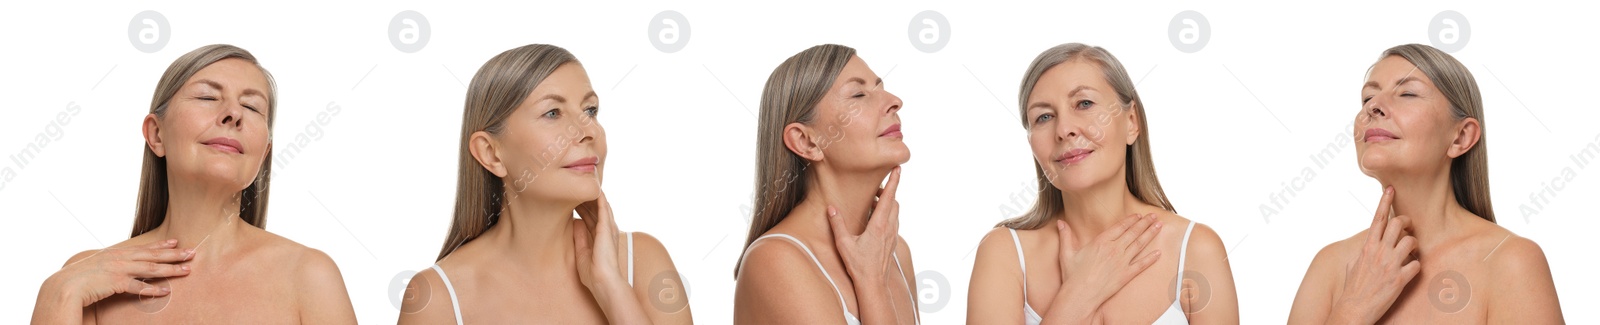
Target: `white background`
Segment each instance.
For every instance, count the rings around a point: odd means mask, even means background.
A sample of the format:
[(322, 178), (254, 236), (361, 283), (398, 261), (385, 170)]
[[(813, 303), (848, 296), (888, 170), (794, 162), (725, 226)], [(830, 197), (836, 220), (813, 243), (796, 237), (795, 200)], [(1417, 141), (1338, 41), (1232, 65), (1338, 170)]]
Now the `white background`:
[[(754, 172), (755, 111), (764, 79), (781, 60), (814, 44), (837, 43), (852, 46), (906, 104), (901, 114), (912, 155), (901, 188), (901, 233), (913, 247), (924, 306), (923, 317), (928, 324), (962, 323), (973, 248), (993, 224), (1033, 204), (1031, 156), (1015, 113), (1017, 85), (1030, 59), (1050, 46), (1073, 41), (1103, 46), (1122, 60), (1146, 102), (1155, 162), (1164, 186), (1182, 215), (1213, 227), (1228, 246), (1244, 323), (1284, 322), (1298, 284), (1316, 250), (1365, 227), (1380, 194), (1376, 182), (1360, 173), (1347, 136), (1366, 69), (1384, 48), (1405, 43), (1429, 43), (1429, 20), (1443, 10), (1456, 10), (1469, 20), (1468, 44), (1454, 55), (1474, 72), (1484, 97), (1494, 204), (1502, 226), (1539, 243), (1546, 252), (1569, 323), (1600, 323), (1580, 306), (1596, 305), (1593, 261), (1595, 213), (1584, 207), (1600, 194), (1600, 168), (1579, 168), (1569, 157), (1600, 138), (1595, 107), (1587, 97), (1596, 90), (1592, 11), (1521, 2), (1496, 4), (1349, 2), (1305, 4), (1077, 3), (909, 3), (801, 2), (758, 4), (520, 2), (513, 4), (417, 3), (334, 4), (82, 3), (24, 1), (1, 4), (0, 34), (0, 173), (9, 167), (15, 178), (0, 178), (1, 245), (14, 249), (0, 301), (0, 323), (27, 322), (39, 284), (73, 253), (126, 240), (134, 209), (142, 146), (139, 128), (159, 74), (178, 56), (203, 44), (232, 43), (253, 51), (280, 86), (275, 149), (281, 156), (297, 136), (309, 138), (296, 157), (275, 165), (268, 230), (327, 253), (339, 264), (361, 323), (390, 323), (396, 318), (394, 278), (430, 266), (445, 236), (452, 209), (464, 84), (484, 61), (503, 50), (530, 43), (557, 44), (578, 55), (602, 99), (609, 146), (606, 190), (623, 230), (646, 231), (662, 239), (688, 282), (697, 323), (731, 323), (734, 266), (745, 236)], [(416, 54), (397, 51), (387, 37), (389, 20), (404, 9), (421, 12), (432, 26), (428, 44)], [(136, 50), (127, 36), (131, 17), (144, 10), (160, 11), (171, 24), (169, 43), (155, 54)], [(689, 42), (681, 52), (663, 53), (650, 45), (647, 25), (662, 10), (680, 11), (689, 20)], [(1209, 20), (1210, 42), (1197, 53), (1180, 52), (1169, 42), (1168, 22), (1185, 9), (1198, 11)], [(934, 9), (949, 19), (948, 45), (934, 54), (917, 51), (907, 33), (913, 14)], [(1292, 196), (1276, 215), (1264, 218), (1261, 209), (1273, 193)], [(1309, 158), (1330, 145), (1344, 147), (1324, 166)], [(332, 102), (343, 109), (325, 125), (310, 123)], [(67, 124), (49, 125), (71, 102), (82, 108)], [(35, 144), (37, 157), (24, 166), (10, 158)], [(1571, 167), (1574, 180), (1551, 181)], [(1295, 180), (1308, 168), (1317, 176)]]

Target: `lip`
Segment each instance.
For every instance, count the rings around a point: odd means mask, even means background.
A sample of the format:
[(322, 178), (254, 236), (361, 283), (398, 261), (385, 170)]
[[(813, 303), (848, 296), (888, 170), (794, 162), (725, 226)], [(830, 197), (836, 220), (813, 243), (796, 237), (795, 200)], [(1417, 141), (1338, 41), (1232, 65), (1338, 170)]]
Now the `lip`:
[(238, 141), (234, 139), (225, 137), (217, 137), (202, 142), (202, 144), (217, 150), (237, 154), (242, 154), (242, 144)]
[(903, 134), (901, 132), (901, 124), (896, 123), (891, 125), (882, 132), (881, 132), (879, 136), (882, 137), (903, 138)]
[(1094, 152), (1094, 150), (1078, 148), (1080, 149), (1072, 149), (1058, 156), (1056, 160), (1057, 162), (1065, 164), (1072, 164), (1080, 162), (1085, 159)]
[(1380, 128), (1368, 128), (1364, 133), (1363, 141), (1369, 143), (1376, 142), (1380, 142), (1398, 139), (1400, 139), (1390, 131)]
[(561, 167), (563, 168), (580, 172), (589, 173), (595, 172), (597, 168), (598, 158), (593, 156), (590, 156), (576, 160)]

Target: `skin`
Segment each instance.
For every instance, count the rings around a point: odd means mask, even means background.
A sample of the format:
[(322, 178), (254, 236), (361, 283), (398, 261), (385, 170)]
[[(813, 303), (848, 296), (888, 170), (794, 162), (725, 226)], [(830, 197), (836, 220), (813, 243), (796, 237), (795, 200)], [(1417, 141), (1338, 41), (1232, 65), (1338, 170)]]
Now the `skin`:
[[(167, 158), (169, 190), (169, 211), (164, 222), (153, 230), (104, 249), (79, 252), (42, 286), (34, 316), (34, 323), (355, 323), (356, 319), (338, 268), (326, 254), (247, 224), (238, 218), (241, 191), (255, 179), (271, 145), (267, 123), (269, 83), (260, 68), (242, 59), (227, 59), (208, 65), (184, 83), (163, 116), (147, 115), (143, 127), (146, 143), (156, 155)], [(202, 143), (217, 137), (235, 138), (241, 145), (237, 153)], [(134, 278), (154, 278), (147, 285)]]
[[(666, 299), (665, 304), (682, 307), (671, 311), (656, 307), (652, 301), (661, 296), (686, 298), (681, 285), (673, 282), (665, 292), (650, 292), (650, 281), (658, 274), (677, 271), (661, 241), (645, 233), (633, 233), (634, 267), (633, 287), (628, 286), (626, 235), (617, 231), (608, 203), (600, 188), (606, 153), (605, 132), (596, 119), (600, 106), (583, 66), (568, 62), (542, 81), (510, 115), (501, 134), (475, 132), (469, 140), (470, 150), (479, 163), (506, 183), (505, 206), (498, 223), (437, 263), (445, 269), (456, 292), (464, 323), (522, 323), (530, 321), (569, 324), (691, 324), (688, 304)], [(440, 276), (430, 268), (413, 276), (402, 304), (401, 324), (455, 323), (452, 301)], [(597, 159), (590, 169), (566, 167), (586, 158)]]
[[(1426, 75), (1398, 55), (1380, 60), (1369, 72), (1362, 93), (1363, 106), (1354, 123), (1357, 155), (1362, 171), (1380, 182), (1385, 191), (1368, 229), (1325, 247), (1314, 257), (1296, 296), (1288, 323), (1301, 324), (1446, 323), (1458, 324), (1485, 323), (1547, 324), (1564, 323), (1546, 258), (1538, 245), (1466, 210), (1454, 198), (1449, 181), (1450, 162), (1479, 142), (1482, 124), (1475, 118), (1456, 119), (1450, 116), (1450, 104)], [(1432, 292), (1429, 283), (1447, 271), (1464, 275), (1465, 283), (1444, 287), (1440, 292)], [(1467, 299), (1467, 304), (1458, 311), (1434, 305), (1433, 298), (1447, 303)], [(1379, 128), (1392, 132), (1396, 138), (1366, 137), (1367, 130)], [(1463, 292), (1459, 285), (1471, 287)]]
[[(919, 317), (913, 292), (915, 277), (910, 248), (898, 234), (898, 204), (893, 198), (899, 182), (899, 166), (911, 157), (900, 136), (883, 132), (899, 122), (900, 99), (882, 88), (882, 80), (857, 56), (845, 65), (817, 108), (816, 117), (809, 123), (791, 123), (783, 130), (786, 147), (811, 163), (803, 180), (809, 184), (805, 199), (767, 234), (788, 234), (800, 240), (813, 252), (824, 270), (820, 271), (804, 250), (784, 239), (761, 240), (750, 246), (737, 276), (734, 323), (771, 324), (839, 324), (845, 322), (839, 299), (842, 295), (845, 307), (865, 324), (913, 324)], [(823, 271), (837, 284), (838, 294), (828, 283)], [(889, 180), (885, 187), (878, 186), (887, 174)]]
[[(1217, 234), (1206, 225), (1196, 225), (1187, 244), (1181, 241), (1189, 220), (1135, 198), (1126, 185), (1125, 153), (1140, 134), (1138, 116), (1129, 108), (1132, 103), (1122, 103), (1097, 64), (1074, 60), (1052, 67), (1043, 74), (1028, 99), (1028, 138), (1033, 154), (1054, 187), (1061, 189), (1065, 210), (1051, 226), (1017, 232), (1028, 270), (1024, 279), (1010, 232), (1001, 226), (990, 231), (979, 245), (969, 288), (968, 323), (1023, 323), (1024, 301), (1043, 317), (1045, 324), (1148, 323), (1158, 318), (1174, 302), (1173, 280), (1177, 277), (1179, 250), (1188, 245), (1185, 271), (1199, 273), (1206, 282), (1186, 277), (1182, 290), (1197, 293), (1201, 284), (1209, 287), (1210, 297), (1187, 294), (1179, 301), (1190, 323), (1238, 323), (1237, 299), (1225, 250)], [(1068, 162), (1059, 159), (1072, 149), (1093, 150), (1081, 160)]]

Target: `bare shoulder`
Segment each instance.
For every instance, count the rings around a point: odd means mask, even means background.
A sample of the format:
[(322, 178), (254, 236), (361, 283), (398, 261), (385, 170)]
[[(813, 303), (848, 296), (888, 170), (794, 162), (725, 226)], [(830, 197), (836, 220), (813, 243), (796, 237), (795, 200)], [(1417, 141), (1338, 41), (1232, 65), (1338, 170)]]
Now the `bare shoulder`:
[(634, 253), (634, 283), (649, 283), (657, 278), (677, 274), (676, 266), (669, 252), (658, 238), (644, 232), (631, 232)]
[[(1001, 226), (994, 228), (987, 232), (978, 245), (975, 254), (975, 269), (992, 268), (1017, 269), (1018, 259), (1011, 228)], [(1022, 231), (1018, 231), (1019, 237)]]
[(453, 303), (449, 295), (447, 287), (440, 275), (431, 268), (427, 268), (413, 276), (407, 286), (402, 301), (401, 312), (397, 323), (404, 324), (440, 324), (455, 323)]
[(736, 278), (735, 323), (768, 323), (779, 322), (812, 323), (843, 318), (835, 292), (816, 265), (811, 256), (799, 245), (784, 238), (770, 238), (754, 242), (749, 248), (742, 261)]
[[(1532, 240), (1512, 233), (1508, 230), (1495, 225), (1495, 230), (1488, 231), (1478, 239), (1480, 246), (1489, 248), (1482, 260), (1488, 263), (1488, 268), (1494, 274), (1494, 278), (1513, 279), (1527, 279), (1536, 277), (1547, 279), (1551, 277), (1547, 259), (1541, 246)], [(1500, 281), (1506, 283), (1513, 283), (1519, 281)]]

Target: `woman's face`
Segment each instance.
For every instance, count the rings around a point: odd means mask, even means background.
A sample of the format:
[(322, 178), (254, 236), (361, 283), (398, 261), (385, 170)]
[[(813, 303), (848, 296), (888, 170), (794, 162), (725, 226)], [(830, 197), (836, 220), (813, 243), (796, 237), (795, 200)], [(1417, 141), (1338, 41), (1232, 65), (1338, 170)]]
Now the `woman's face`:
[(232, 191), (242, 191), (256, 179), (271, 147), (268, 123), (270, 86), (266, 76), (258, 66), (246, 60), (231, 58), (219, 61), (203, 68), (187, 80), (170, 100), (162, 117), (152, 113), (146, 119), (145, 126), (147, 141), (155, 155), (166, 158), (168, 177), (221, 182), (217, 185)]
[(1028, 139), (1035, 159), (1053, 186), (1064, 191), (1074, 191), (1111, 181), (1123, 182), (1126, 149), (1139, 137), (1137, 117), (1128, 103), (1120, 102), (1119, 95), (1105, 79), (1101, 68), (1094, 63), (1078, 60), (1069, 60), (1044, 71), (1027, 99)]
[(595, 200), (600, 196), (600, 186), (606, 154), (605, 132), (596, 119), (599, 109), (598, 98), (583, 67), (576, 63), (568, 63), (559, 67), (536, 86), (529, 95), (509, 116), (499, 134), (494, 135), (495, 151), (504, 167), (502, 178), (509, 198), (530, 195), (545, 200), (580, 202)]
[(901, 122), (898, 112), (903, 104), (900, 98), (884, 89), (882, 80), (858, 57), (852, 57), (841, 71), (817, 106), (816, 114), (810, 124), (813, 141), (831, 166), (841, 170), (885, 170), (902, 164), (909, 160), (910, 154), (900, 130)]
[(1399, 56), (1387, 56), (1372, 67), (1361, 92), (1362, 108), (1355, 117), (1354, 137), (1359, 165), (1363, 173), (1382, 180), (1388, 175), (1398, 175), (1413, 172), (1430, 172), (1448, 164), (1452, 157), (1449, 152), (1464, 119), (1458, 121), (1452, 117), (1450, 104), (1428, 77), (1408, 61)]

